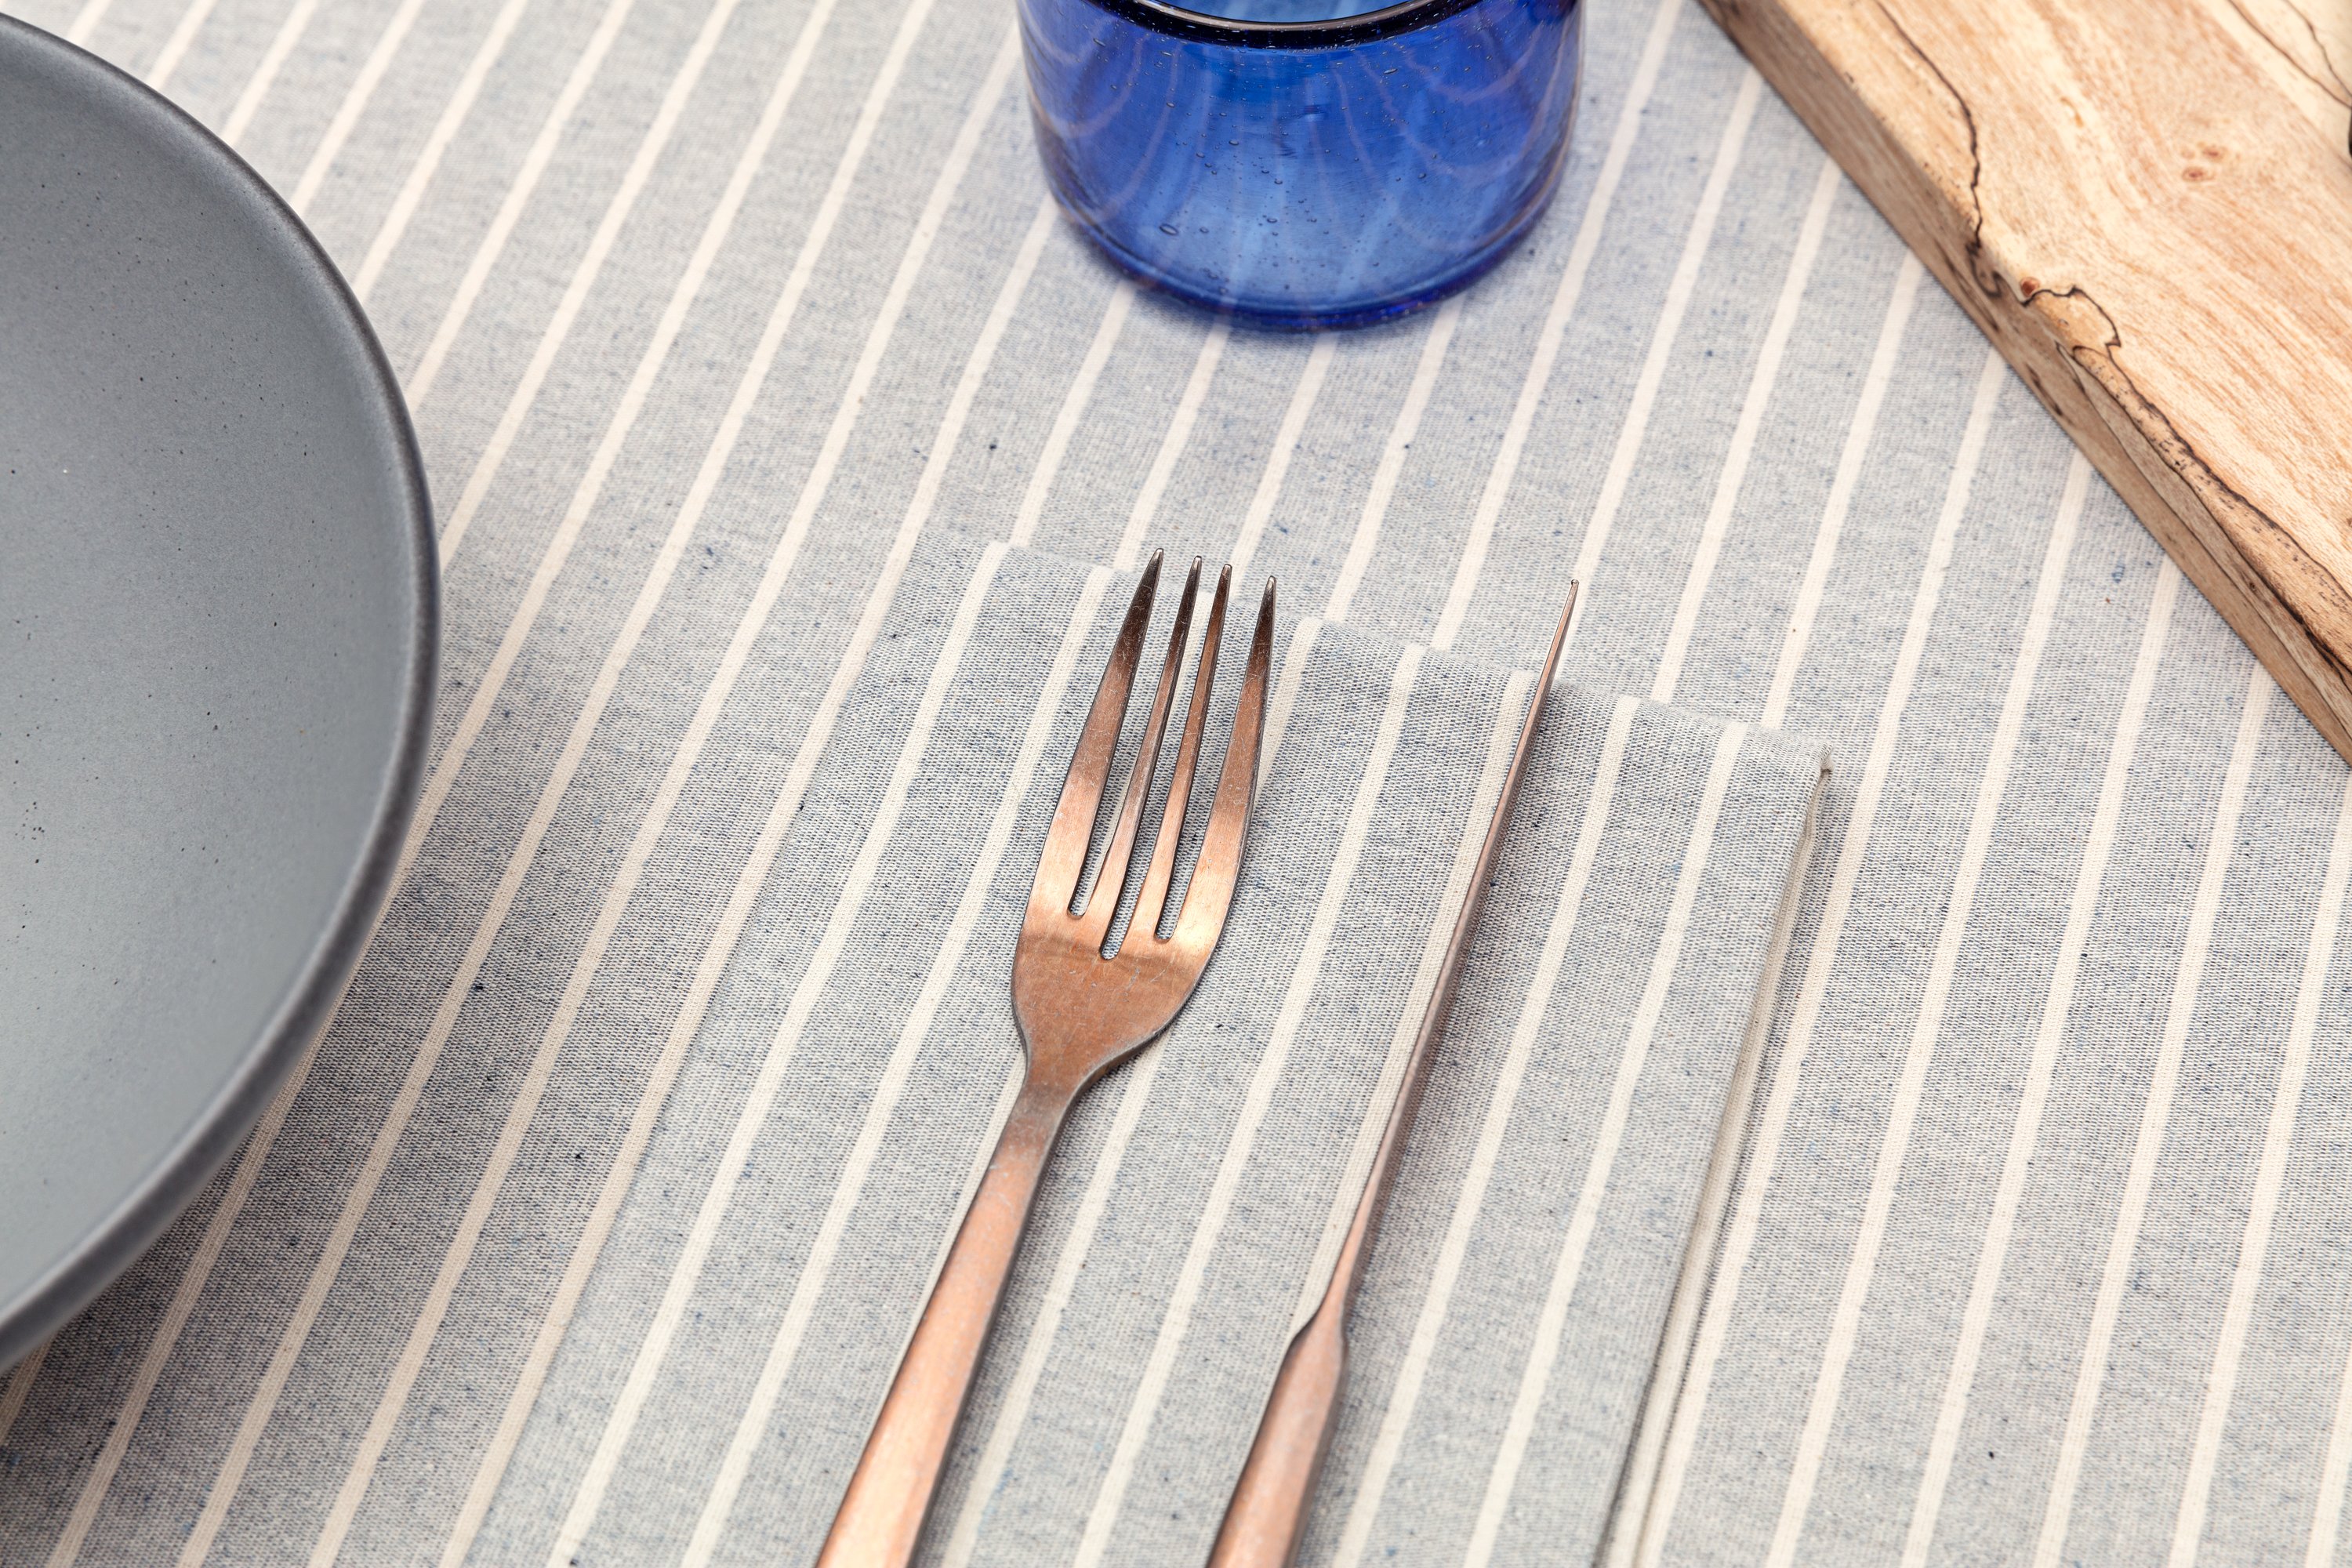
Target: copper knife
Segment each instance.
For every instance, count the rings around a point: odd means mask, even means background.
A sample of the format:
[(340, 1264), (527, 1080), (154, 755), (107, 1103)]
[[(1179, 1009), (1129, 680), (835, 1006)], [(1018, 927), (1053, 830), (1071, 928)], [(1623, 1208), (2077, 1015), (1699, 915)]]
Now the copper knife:
[(1444, 1029), (1548, 700), (1576, 601), (1578, 585), (1573, 583), (1528, 705), (1514, 757), (1501, 786), (1492, 817), (1360, 1200), (1322, 1301), (1286, 1351), (1209, 1560), (1210, 1568), (1287, 1568), (1298, 1548), (1319, 1471), (1344, 1402), (1348, 1321), (1437, 1044)]

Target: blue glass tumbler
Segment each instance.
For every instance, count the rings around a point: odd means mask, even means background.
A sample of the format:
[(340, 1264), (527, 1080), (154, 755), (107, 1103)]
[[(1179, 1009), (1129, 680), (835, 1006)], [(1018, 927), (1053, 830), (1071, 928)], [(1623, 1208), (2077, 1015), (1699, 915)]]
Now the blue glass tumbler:
[(1298, 329), (1360, 324), (1414, 310), (1467, 284), (1493, 266), (1539, 216), (1563, 168), (1580, 65), (1581, 0), (1412, 0), (1370, 11), (1345, 0), (1205, 0), (1213, 10), (1181, 9), (1152, 0), (1018, 0), (1033, 104), (1047, 180), (1063, 208), (1116, 264), (1151, 285), (1264, 327)]

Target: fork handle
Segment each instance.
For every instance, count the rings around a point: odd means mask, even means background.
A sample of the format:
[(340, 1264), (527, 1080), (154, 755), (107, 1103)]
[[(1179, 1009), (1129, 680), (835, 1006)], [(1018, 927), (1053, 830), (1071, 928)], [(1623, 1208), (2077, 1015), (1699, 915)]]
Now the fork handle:
[(1049, 1153), (1075, 1096), (1031, 1077), (1024, 1084), (909, 1343), (818, 1559), (818, 1568), (900, 1568), (913, 1558), (951, 1440), (1015, 1257)]

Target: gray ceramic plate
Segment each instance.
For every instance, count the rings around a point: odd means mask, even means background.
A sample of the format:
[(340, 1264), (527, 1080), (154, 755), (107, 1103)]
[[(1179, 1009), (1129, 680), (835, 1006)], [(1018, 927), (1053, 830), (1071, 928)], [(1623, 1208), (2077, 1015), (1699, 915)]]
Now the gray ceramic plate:
[(387, 891), (423, 762), (434, 663), (436, 592), (429, 506), (404, 405), (365, 321), (320, 249), (263, 182), (192, 121), (110, 67), (30, 28), (0, 17), (0, 1367), (14, 1361), (125, 1268), (217, 1171), (330, 1013)]

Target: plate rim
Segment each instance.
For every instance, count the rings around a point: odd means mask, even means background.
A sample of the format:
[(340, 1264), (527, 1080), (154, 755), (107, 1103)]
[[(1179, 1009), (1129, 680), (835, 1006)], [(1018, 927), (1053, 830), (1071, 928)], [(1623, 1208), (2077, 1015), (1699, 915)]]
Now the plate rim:
[(407, 629), (406, 668), (390, 755), (359, 852), (331, 913), (272, 1016), (221, 1089), (115, 1206), (26, 1289), (0, 1304), (0, 1369), (13, 1364), (89, 1303), (143, 1255), (223, 1167), (331, 1020), (386, 906), (427, 764), (439, 652), (440, 582), (434, 520), (421, 450), (404, 394), (370, 322), (332, 259), (284, 199), (233, 150), (178, 105), (110, 63), (31, 24), (0, 15), (0, 54), (17, 54), (114, 116), (127, 116), (149, 132), (184, 144), (199, 168), (210, 167), (223, 196), (275, 247), (322, 289), (332, 323), (347, 340), (392, 451), (413, 606)]

